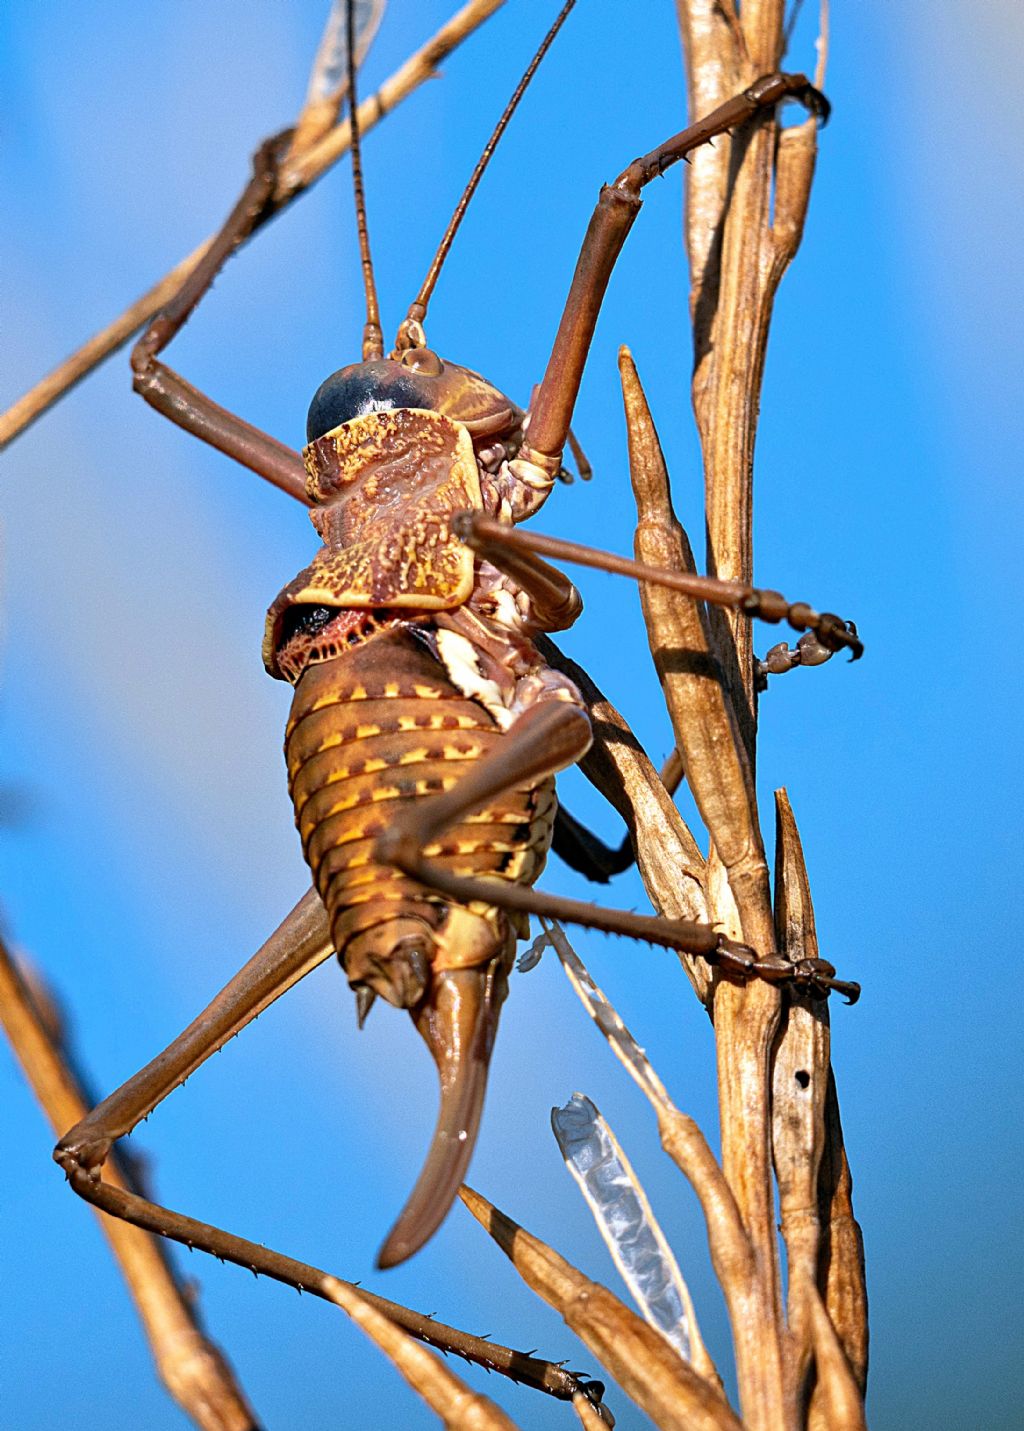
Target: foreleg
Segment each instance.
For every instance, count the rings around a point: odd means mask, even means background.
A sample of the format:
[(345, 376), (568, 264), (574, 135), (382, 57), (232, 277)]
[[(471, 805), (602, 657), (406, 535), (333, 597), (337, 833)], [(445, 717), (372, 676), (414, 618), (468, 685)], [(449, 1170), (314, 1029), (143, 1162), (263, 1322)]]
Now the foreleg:
[(234, 209), (195, 268), (187, 276), (179, 289), (156, 315), (131, 352), (134, 387), (154, 408), (190, 433), (222, 451), (290, 495), (305, 501), (305, 474), (300, 454), (213, 402), (156, 357), (176, 335), (210, 287), (227, 258), (266, 218), (273, 201), (279, 159), (284, 156), (291, 131), (286, 131), (265, 141), (253, 158), (253, 175)]

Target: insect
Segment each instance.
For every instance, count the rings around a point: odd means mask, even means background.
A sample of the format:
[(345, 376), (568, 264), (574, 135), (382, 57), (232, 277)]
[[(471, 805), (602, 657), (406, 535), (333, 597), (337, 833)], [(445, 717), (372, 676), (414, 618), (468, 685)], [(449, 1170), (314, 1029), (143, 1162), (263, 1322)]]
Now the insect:
[[(318, 943), (317, 945), (317, 950), (319, 950), (321, 946), (320, 947)], [(310, 934), (310, 937), (312, 937), (312, 934)], [(286, 574), (281, 574), (284, 575)], [(319, 937), (318, 935), (317, 937)]]
[[(157, 359), (270, 198), (281, 141), (270, 141), (257, 155), (254, 178), (211, 251), (136, 347), (136, 384), (154, 406), (286, 490), (311, 498), (324, 549), (272, 606), (264, 657), (273, 673), (297, 685), (287, 745), (297, 816), (317, 886), (184, 1035), (62, 1140), (57, 1153), (76, 1190), (107, 1211), (302, 1285), (290, 1260), (112, 1189), (99, 1176), (108, 1148), (237, 1030), (333, 951), (340, 954), (363, 1016), (376, 996), (409, 1010), (435, 1057), (443, 1086), (438, 1131), (422, 1175), (380, 1258), (389, 1266), (421, 1247), (445, 1215), (469, 1159), (482, 1108), (485, 1074), (521, 916), (540, 912), (703, 954), (733, 977), (797, 978), (812, 989), (853, 991), (825, 964), (800, 969), (766, 960), (705, 928), (555, 899), (532, 889), (554, 831), (553, 774), (585, 754), (592, 732), (573, 684), (542, 660), (532, 637), (570, 624), (580, 612), (576, 590), (512, 526), (539, 510), (557, 480), (575, 398), (603, 292), (648, 180), (701, 142), (787, 97), (821, 103), (803, 76), (770, 75), (699, 123), (634, 163), (600, 196), (547, 369), (527, 416), (488, 381), (430, 351), (423, 328), (427, 300), (416, 301), (387, 358), (370, 288), (363, 360), (328, 378), (312, 404), (304, 485), (296, 454), (210, 403)], [(750, 591), (689, 582), (691, 592), (811, 626), (824, 645), (859, 647), (845, 623)], [(625, 565), (632, 575), (679, 585), (680, 577)], [(547, 553), (576, 559), (576, 548), (548, 542)]]

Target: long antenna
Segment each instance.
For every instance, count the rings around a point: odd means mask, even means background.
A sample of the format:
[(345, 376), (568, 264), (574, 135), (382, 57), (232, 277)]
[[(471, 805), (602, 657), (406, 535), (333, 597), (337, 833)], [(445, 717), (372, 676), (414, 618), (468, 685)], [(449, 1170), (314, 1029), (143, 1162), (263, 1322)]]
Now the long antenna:
[(527, 68), (481, 154), (468, 183), (457, 205), (416, 299), (411, 305), (396, 338), (396, 351), (401, 352), (410, 348), (426, 346), (422, 326), (433, 291), (458, 229), (492, 155), (535, 72), (577, 0), (567, 0)]
[(347, 53), (351, 138), (352, 173), (361, 262), (366, 300), (366, 312), (362, 348), (362, 361), (383, 358), (383, 339), (372, 260), (370, 249), (362, 174), (356, 79), (355, 34), (355, 0), (346, 0)]

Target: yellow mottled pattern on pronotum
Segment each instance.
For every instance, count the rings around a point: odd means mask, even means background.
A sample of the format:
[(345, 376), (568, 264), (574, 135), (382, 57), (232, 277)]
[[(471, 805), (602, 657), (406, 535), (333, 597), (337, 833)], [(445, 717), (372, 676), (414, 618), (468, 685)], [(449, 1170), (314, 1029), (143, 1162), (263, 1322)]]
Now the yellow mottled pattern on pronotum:
[(399, 409), (353, 419), (306, 448), (307, 492), (316, 505), (311, 515), (325, 543), (310, 565), (283, 590), (269, 610), (264, 641), (264, 659), (271, 671), (279, 627), (285, 611), (293, 606), (369, 609), (453, 610), (468, 601), (474, 582), (474, 554), (450, 530), (450, 518), (457, 512), (482, 509), (479, 473), (470, 436), (463, 424), (427, 410)]

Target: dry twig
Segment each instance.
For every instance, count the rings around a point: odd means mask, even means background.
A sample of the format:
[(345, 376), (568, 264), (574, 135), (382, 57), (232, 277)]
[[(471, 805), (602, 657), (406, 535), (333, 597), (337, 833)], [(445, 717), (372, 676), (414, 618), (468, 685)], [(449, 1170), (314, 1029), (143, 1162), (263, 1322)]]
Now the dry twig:
[[(101, 1215), (97, 1217), (136, 1304), (160, 1377), (172, 1397), (202, 1431), (253, 1431), (258, 1422), (224, 1355), (204, 1334), (193, 1299), (185, 1295), (160, 1239), (128, 1223)], [(53, 1001), (30, 987), (5, 946), (0, 940), (0, 1020), (29, 1083), (55, 1133), (59, 1135), (84, 1117), (93, 1102), (76, 1072)], [(106, 1176), (117, 1187), (139, 1191), (132, 1167), (113, 1155)]]
[[(821, 1286), (826, 1310), (833, 1324), (862, 1395), (866, 1385), (868, 1362), (868, 1310), (862, 1233), (854, 1215), (852, 1201), (852, 1178), (844, 1145), (835, 1079), (830, 1069), (825, 1110), (826, 1137), (818, 1188), (821, 1241), (818, 1281)], [(812, 1431), (826, 1431), (828, 1422), (821, 1417), (816, 1391), (812, 1399), (809, 1425)]]
[[(748, 580), (752, 577), (752, 479), (754, 442), (768, 328), (776, 287), (799, 242), (813, 167), (816, 121), (806, 121), (803, 136), (779, 149), (774, 120), (741, 127), (729, 140), (699, 151), (687, 174), (687, 243), (690, 256), (695, 350), (693, 400), (704, 457), (709, 570), (718, 577)], [(779, 993), (756, 981), (744, 989), (724, 982), (717, 987), (714, 1004), (724, 1173), (738, 1201), (756, 1256), (761, 1289), (759, 1304), (735, 1343), (743, 1416), (753, 1428), (776, 1428), (796, 1424), (786, 1357), (771, 1176), (771, 1050), (782, 1008)], [(703, 113), (756, 77), (779, 67), (782, 53), (783, 0), (751, 0), (736, 17), (712, 0), (679, 0), (691, 108)], [(714, 914), (729, 932), (767, 954), (774, 949), (774, 931), (766, 879), (752, 895), (730, 883), (720, 852), (723, 837), (743, 837), (727, 820), (725, 830), (711, 828), (708, 892)], [(753, 772), (756, 723), (753, 654), (749, 619), (712, 612), (708, 626), (743, 748)]]
[[(205, 241), (128, 308), (0, 415), (0, 450), (8, 444), (105, 359), (124, 344), (155, 315), (178, 290), (209, 248), (213, 238)], [(471, 0), (426, 43), (416, 52), (372, 95), (358, 106), (360, 133), (365, 134), (426, 80), (434, 76), (441, 61), (498, 9), (505, 0)], [(348, 120), (336, 125), (307, 149), (292, 155), (290, 164), (283, 170), (274, 199), (256, 225), (254, 232), (289, 204), (328, 170), (350, 148), (351, 132)]]

